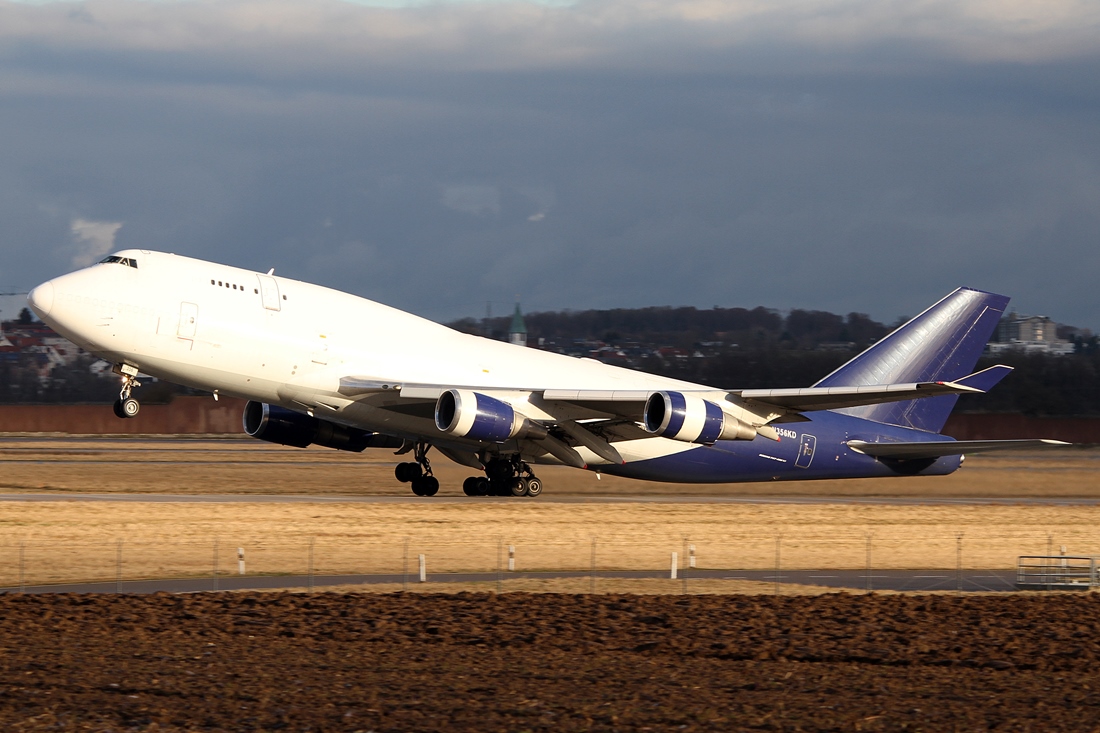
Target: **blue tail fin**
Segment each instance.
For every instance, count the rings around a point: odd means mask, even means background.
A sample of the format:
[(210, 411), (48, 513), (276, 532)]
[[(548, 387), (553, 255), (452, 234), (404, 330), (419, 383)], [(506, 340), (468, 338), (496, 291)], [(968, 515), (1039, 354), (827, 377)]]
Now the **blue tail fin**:
[[(1008, 302), (1008, 297), (967, 288), (959, 288), (814, 385), (818, 387), (873, 385), (933, 381), (952, 381), (970, 374), (1000, 319)], [(957, 396), (949, 395), (922, 399), (864, 406), (838, 411), (874, 421), (936, 432), (941, 430), (957, 400)]]

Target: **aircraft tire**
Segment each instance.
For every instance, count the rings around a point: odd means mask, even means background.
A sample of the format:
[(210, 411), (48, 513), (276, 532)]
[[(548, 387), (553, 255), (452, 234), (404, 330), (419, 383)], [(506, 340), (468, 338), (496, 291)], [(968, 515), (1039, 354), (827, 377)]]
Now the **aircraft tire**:
[(433, 476), (423, 476), (413, 481), (414, 488), (420, 486), (416, 495), (428, 497), (436, 495), (439, 489), (439, 481)]
[(519, 497), (527, 495), (528, 489), (528, 480), (521, 477), (512, 478), (509, 485), (510, 495), (512, 496)]
[(122, 402), (120, 398), (113, 403), (113, 411), (115, 416), (121, 419), (125, 419), (126, 415), (122, 411)]
[(542, 480), (532, 475), (527, 481), (527, 496), (532, 497), (538, 496), (542, 493), (543, 487)]
[(475, 496), (486, 496), (490, 495), (491, 489), (491, 483), (487, 478), (481, 477), (476, 477), (475, 490)]
[(395, 478), (402, 483), (412, 482), (421, 477), (422, 473), (420, 465), (414, 462), (405, 462), (397, 465), (395, 469)]
[(124, 418), (132, 418), (136, 416), (140, 409), (140, 403), (135, 399), (129, 398), (120, 402), (120, 411)]
[(463, 492), (466, 496), (478, 496), (478, 491), (477, 483), (481, 478), (474, 476), (465, 479), (462, 486)]

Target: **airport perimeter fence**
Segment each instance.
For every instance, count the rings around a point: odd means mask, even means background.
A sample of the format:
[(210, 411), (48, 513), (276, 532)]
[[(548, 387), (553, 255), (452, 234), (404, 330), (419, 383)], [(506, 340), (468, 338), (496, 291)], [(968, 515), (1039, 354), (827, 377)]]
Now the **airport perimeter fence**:
[[(741, 592), (787, 594), (829, 589), (855, 591), (1013, 591), (1020, 556), (1053, 557), (1068, 551), (1052, 533), (967, 534), (963, 532), (939, 532), (919, 540), (868, 531), (862, 534), (822, 539), (795, 534), (764, 536), (704, 536), (646, 540), (593, 536), (562, 540), (512, 540), (504, 536), (479, 540), (442, 538), (317, 536), (292, 539), (218, 538), (169, 542), (143, 538), (121, 538), (108, 542), (57, 542), (29, 539), (0, 541), (0, 592), (85, 592), (218, 591), (248, 589), (319, 589), (335, 587), (379, 592), (431, 590), (684, 593)], [(1100, 554), (1100, 532), (1096, 537), (1073, 535), (1070, 550), (1075, 556)]]

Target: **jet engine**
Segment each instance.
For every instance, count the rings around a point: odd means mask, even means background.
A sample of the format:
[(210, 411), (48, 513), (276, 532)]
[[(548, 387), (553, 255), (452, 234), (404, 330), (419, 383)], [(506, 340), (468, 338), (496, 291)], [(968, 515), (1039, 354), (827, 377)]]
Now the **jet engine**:
[(498, 399), (469, 390), (452, 389), (445, 392), (438, 398), (435, 409), (435, 422), (438, 429), (455, 436), (500, 443), (512, 438), (528, 438), (537, 440), (547, 437), (547, 430), (516, 412), (510, 405)]
[(757, 433), (754, 428), (722, 410), (717, 404), (697, 396), (678, 392), (655, 392), (648, 397), (644, 410), (643, 424), (646, 431), (659, 436), (691, 443), (712, 444), (718, 440), (753, 440)]
[[(361, 429), (339, 425), (274, 405), (250, 401), (245, 406), (243, 417), (244, 431), (252, 437), (266, 441), (301, 448), (314, 444), (345, 451), (360, 452), (370, 445), (381, 447), (389, 443), (399, 446), (401, 441), (392, 441), (387, 438)], [(374, 438), (386, 438), (380, 441)]]

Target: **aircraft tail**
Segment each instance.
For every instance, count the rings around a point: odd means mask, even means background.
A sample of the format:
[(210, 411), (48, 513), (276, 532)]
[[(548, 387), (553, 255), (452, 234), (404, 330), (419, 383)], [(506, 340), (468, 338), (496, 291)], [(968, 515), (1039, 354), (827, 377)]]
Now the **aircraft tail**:
[[(959, 288), (818, 382), (814, 387), (839, 387), (956, 380), (970, 374), (1009, 302), (1009, 297), (967, 288)], [(862, 406), (837, 411), (873, 421), (934, 432), (941, 430), (957, 400), (956, 394), (928, 398)]]

